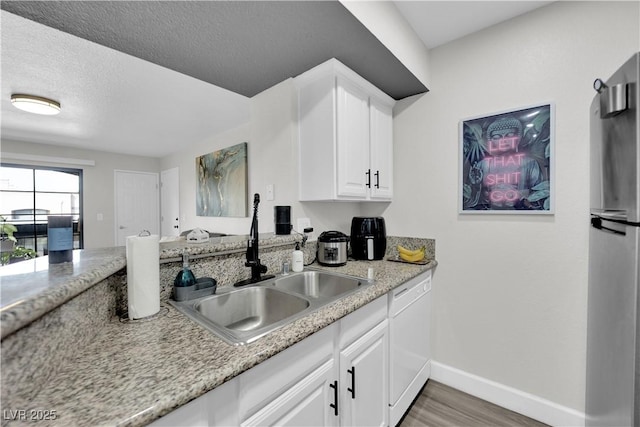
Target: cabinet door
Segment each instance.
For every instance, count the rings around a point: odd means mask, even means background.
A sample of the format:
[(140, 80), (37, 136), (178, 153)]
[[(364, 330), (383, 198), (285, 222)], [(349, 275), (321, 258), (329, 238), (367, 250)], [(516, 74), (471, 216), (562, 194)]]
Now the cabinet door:
[(335, 414), (334, 409), (331, 405), (335, 404), (335, 393), (333, 388), (335, 377), (335, 364), (332, 358), (323, 364), (293, 387), (267, 405), (241, 424), (243, 426), (338, 426), (338, 418)]
[(337, 155), (337, 198), (364, 199), (368, 196), (368, 185), (371, 179), (369, 164), (369, 114), (368, 95), (358, 85), (338, 76), (337, 81), (336, 113), (337, 131), (336, 151)]
[(370, 153), (371, 175), (371, 186), (370, 195), (371, 199), (386, 200), (391, 200), (393, 195), (393, 127), (392, 107), (379, 101), (374, 98), (370, 98)]
[(149, 424), (150, 427), (170, 427), (174, 426), (195, 427), (205, 427), (209, 425), (206, 404), (206, 398), (202, 396), (181, 407)]
[(388, 321), (385, 320), (340, 352), (340, 395), (342, 426), (388, 426)]
[(238, 385), (237, 377), (229, 381), (169, 413), (161, 418), (148, 425), (151, 427), (172, 427), (176, 426), (189, 427), (205, 427), (215, 425), (238, 425), (237, 407)]

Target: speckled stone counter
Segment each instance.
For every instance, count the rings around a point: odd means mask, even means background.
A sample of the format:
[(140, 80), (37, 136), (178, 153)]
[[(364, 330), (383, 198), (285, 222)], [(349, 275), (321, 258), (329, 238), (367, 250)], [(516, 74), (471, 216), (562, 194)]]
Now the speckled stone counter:
[(73, 251), (73, 262), (50, 265), (47, 256), (0, 267), (0, 329), (2, 339), (6, 336), (68, 301), (126, 266), (126, 256), (124, 247), (84, 250)]
[[(15, 392), (3, 392), (2, 410), (34, 410), (55, 411), (55, 420), (42, 421), (34, 424), (67, 426), (104, 425), (136, 426), (145, 425), (196, 398), (368, 303), (415, 276), (436, 266), (435, 259), (424, 266), (388, 261), (350, 261), (343, 267), (320, 267), (345, 274), (366, 277), (369, 268), (373, 268), (376, 281), (374, 285), (335, 302), (268, 335), (247, 346), (231, 346), (193, 322), (170, 306), (164, 303), (159, 314), (148, 320), (129, 322), (114, 316), (91, 339), (72, 349), (67, 349), (56, 371), (48, 377), (46, 385), (29, 388), (28, 384)], [(3, 425), (34, 425), (33, 421), (8, 420), (4, 417)], [(409, 245), (422, 240), (399, 240)]]
[[(238, 253), (238, 251), (246, 251), (247, 243), (247, 236), (224, 236), (213, 238), (207, 243), (189, 243), (183, 240), (161, 243), (160, 254), (161, 262), (167, 262), (181, 259), (183, 253), (188, 253), (192, 259), (209, 256), (213, 253), (219, 255), (231, 253)], [(297, 234), (281, 235), (276, 235), (272, 233), (260, 234), (260, 250), (294, 243), (301, 240), (302, 236)]]
[[(126, 247), (115, 247), (80, 250), (73, 250), (73, 262), (52, 265), (48, 264), (48, 257), (41, 257), (1, 267), (0, 272), (0, 333), (3, 338), (63, 304), (118, 271), (126, 267)], [(238, 254), (246, 251), (246, 236), (226, 236), (212, 239), (209, 243), (193, 244), (183, 241), (160, 243), (160, 262), (165, 264), (180, 261), (183, 253), (188, 253), (195, 259), (206, 257)], [(293, 245), (301, 237), (294, 235), (276, 236), (270, 235), (265, 239), (267, 244), (262, 244), (261, 251), (289, 244)], [(165, 287), (161, 296), (168, 298), (166, 287), (171, 286), (172, 278), (165, 277), (161, 284)], [(238, 258), (238, 266), (234, 270), (242, 274), (242, 264)], [(174, 270), (169, 269), (169, 273), (175, 277)], [(181, 263), (176, 265), (181, 269)]]

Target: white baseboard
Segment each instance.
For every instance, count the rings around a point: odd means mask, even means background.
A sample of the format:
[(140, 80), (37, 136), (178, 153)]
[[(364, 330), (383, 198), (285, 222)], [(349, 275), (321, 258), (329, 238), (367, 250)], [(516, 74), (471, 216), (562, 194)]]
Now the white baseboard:
[(432, 360), (431, 379), (518, 413), (552, 426), (571, 427), (585, 427), (585, 413), (566, 407), (534, 395), (522, 391), (437, 362)]

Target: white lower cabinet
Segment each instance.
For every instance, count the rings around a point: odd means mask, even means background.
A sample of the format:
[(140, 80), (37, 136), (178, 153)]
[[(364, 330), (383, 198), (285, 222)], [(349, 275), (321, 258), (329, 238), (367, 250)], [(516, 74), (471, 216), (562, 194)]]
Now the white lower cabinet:
[(337, 420), (333, 413), (328, 410), (332, 404), (334, 397), (331, 387), (334, 383), (335, 373), (335, 365), (333, 359), (324, 363), (310, 374), (298, 382), (291, 388), (261, 409), (250, 418), (241, 423), (241, 426), (316, 426), (320, 425), (327, 426), (337, 426)]
[(206, 404), (206, 394), (182, 406), (150, 424), (151, 427), (170, 427), (177, 426), (200, 427), (205, 427), (209, 425)]
[(151, 427), (197, 427), (220, 426), (235, 426), (239, 424), (237, 400), (238, 392), (238, 380), (235, 378), (182, 406), (150, 424)]
[[(155, 427), (164, 426), (232, 426), (386, 426), (397, 423), (397, 414), (390, 421), (390, 409), (393, 415), (390, 391), (392, 379), (390, 374), (390, 325), (388, 317), (388, 297), (385, 295), (366, 305), (200, 397), (151, 424)], [(428, 322), (419, 326), (415, 333), (420, 333), (429, 328)], [(416, 325), (401, 325), (409, 333)], [(428, 321), (429, 313), (422, 313), (423, 318)], [(394, 318), (394, 327), (399, 327), (398, 319)], [(421, 282), (427, 276), (414, 279)]]
[[(251, 415), (242, 421), (241, 426), (341, 426), (386, 425), (388, 416), (388, 347), (386, 309), (386, 297), (382, 297), (274, 357), (281, 357), (282, 365), (277, 359), (273, 364), (269, 359), (241, 376), (241, 389), (252, 395), (242, 394), (241, 399), (241, 408), (246, 408), (245, 415)], [(261, 394), (270, 398), (262, 400), (262, 407), (258, 409), (250, 403), (242, 402), (247, 399), (257, 402), (258, 390), (271, 390), (271, 394)], [(295, 365), (306, 366), (306, 372)], [(302, 358), (308, 359), (301, 365)]]
[(336, 363), (333, 356), (334, 350), (334, 337), (338, 326), (334, 324), (321, 330), (300, 342), (267, 360), (239, 376), (240, 392), (238, 397), (240, 426), (258, 426), (287, 425), (294, 426), (317, 425), (338, 426), (330, 406), (333, 402), (334, 395), (330, 386), (336, 378)]
[(388, 426), (388, 321), (385, 319), (366, 334), (340, 352), (341, 413), (342, 426)]

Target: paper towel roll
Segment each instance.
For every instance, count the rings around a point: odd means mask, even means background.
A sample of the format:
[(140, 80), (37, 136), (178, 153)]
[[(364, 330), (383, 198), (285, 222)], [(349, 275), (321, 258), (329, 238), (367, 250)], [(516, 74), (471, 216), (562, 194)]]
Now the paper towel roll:
[(127, 278), (128, 296), (128, 311), (129, 319), (137, 319), (153, 315), (160, 311), (159, 260), (159, 235), (154, 235), (140, 235), (126, 237)]

